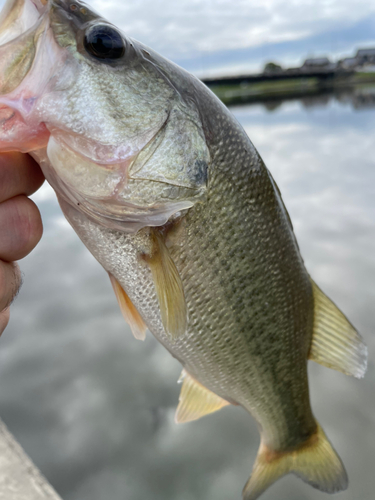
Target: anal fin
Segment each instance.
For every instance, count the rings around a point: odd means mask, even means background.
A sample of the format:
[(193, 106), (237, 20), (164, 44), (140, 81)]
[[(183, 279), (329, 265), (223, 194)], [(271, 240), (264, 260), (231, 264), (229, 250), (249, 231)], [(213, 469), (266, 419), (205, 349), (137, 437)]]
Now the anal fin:
[(337, 307), (319, 288), (311, 279), (314, 298), (314, 321), (312, 342), (309, 355), (309, 359), (327, 367), (343, 372), (345, 374), (360, 378), (364, 376), (367, 366), (367, 348), (361, 336)]
[(179, 273), (161, 234), (156, 229), (151, 232), (153, 239), (153, 252), (151, 256), (145, 255), (143, 257), (151, 269), (152, 275), (159, 304), (162, 322), (166, 332), (173, 342), (185, 334), (187, 326), (187, 308), (183, 286)]
[(183, 371), (180, 378), (183, 381), (178, 405), (175, 416), (176, 423), (183, 423), (199, 419), (201, 417), (217, 411), (223, 407), (229, 405), (230, 403), (210, 391), (192, 377), (184, 370)]
[(125, 320), (130, 327), (133, 335), (136, 339), (141, 340), (145, 340), (145, 333), (147, 328), (137, 309), (133, 304), (128, 296), (114, 276), (108, 273), (113, 288), (121, 311), (123, 315)]

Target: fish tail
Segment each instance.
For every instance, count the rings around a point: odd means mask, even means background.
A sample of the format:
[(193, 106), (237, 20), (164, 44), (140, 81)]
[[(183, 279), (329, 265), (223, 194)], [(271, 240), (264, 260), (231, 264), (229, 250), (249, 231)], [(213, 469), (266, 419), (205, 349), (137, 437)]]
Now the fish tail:
[(318, 424), (316, 433), (296, 449), (286, 452), (275, 452), (261, 444), (252, 474), (243, 490), (243, 500), (255, 500), (270, 486), (277, 480), (288, 473), (293, 473), (312, 486), (327, 493), (334, 493), (346, 489), (348, 485), (347, 473), (341, 460), (327, 438), (322, 428)]

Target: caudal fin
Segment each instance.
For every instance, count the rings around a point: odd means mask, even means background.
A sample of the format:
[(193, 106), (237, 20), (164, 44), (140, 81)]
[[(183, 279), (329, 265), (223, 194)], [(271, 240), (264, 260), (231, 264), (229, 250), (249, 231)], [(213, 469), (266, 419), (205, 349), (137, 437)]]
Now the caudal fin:
[(288, 473), (293, 473), (312, 486), (327, 493), (334, 493), (346, 489), (348, 485), (348, 478), (343, 463), (328, 440), (322, 428), (318, 425), (317, 432), (304, 443), (296, 449), (288, 452), (274, 452), (261, 444), (252, 474), (243, 491), (243, 500), (255, 500), (270, 486), (277, 480)]

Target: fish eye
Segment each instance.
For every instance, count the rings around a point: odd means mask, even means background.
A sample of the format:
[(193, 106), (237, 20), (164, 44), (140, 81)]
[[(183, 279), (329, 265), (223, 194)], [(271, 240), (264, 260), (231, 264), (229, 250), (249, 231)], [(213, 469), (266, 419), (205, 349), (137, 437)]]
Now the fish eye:
[(125, 52), (125, 46), (124, 41), (120, 34), (115, 29), (110, 26), (104, 25), (92, 27), (85, 33), (84, 44), (86, 51), (96, 58), (102, 60), (103, 62), (108, 61), (116, 60), (122, 57)]

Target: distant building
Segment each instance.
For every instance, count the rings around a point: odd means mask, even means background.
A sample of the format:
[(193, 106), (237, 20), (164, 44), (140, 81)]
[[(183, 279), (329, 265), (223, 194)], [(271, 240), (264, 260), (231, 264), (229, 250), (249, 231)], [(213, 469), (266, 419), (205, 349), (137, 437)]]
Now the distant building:
[(375, 73), (375, 64), (368, 63), (361, 68), (361, 72)]
[(345, 58), (339, 61), (340, 66), (345, 69), (354, 69), (360, 64), (358, 58), (356, 57), (347, 57), (349, 58)]
[(326, 67), (331, 65), (331, 64), (330, 60), (326, 57), (321, 57), (319, 58), (312, 58), (306, 59), (302, 67), (309, 68), (321, 68)]
[(369, 48), (365, 49), (359, 49), (357, 52), (356, 56), (355, 56), (358, 61), (359, 64), (374, 63), (375, 63), (375, 48)]
[(283, 71), (288, 74), (300, 74), (301, 70), (301, 68), (299, 67), (293, 67), (291, 68), (287, 68), (287, 69)]

